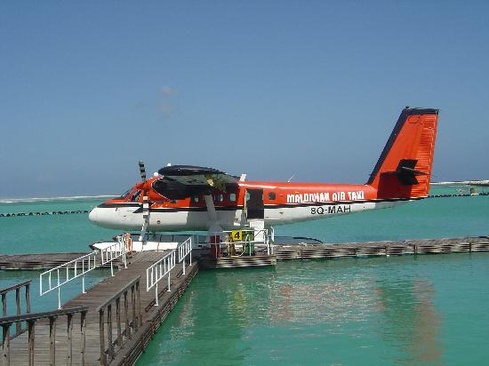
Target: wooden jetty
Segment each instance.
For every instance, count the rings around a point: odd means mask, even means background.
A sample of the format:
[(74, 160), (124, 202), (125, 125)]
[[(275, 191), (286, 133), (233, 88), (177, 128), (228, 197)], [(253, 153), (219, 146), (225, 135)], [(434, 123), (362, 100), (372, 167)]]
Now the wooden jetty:
[[(132, 365), (144, 350), (161, 323), (179, 300), (198, 271), (197, 263), (184, 267), (185, 261), (176, 265), (170, 272), (170, 292), (166, 284), (160, 289), (146, 291), (146, 271), (149, 266), (168, 255), (168, 252), (147, 252), (136, 253), (130, 260), (126, 269), (122, 269), (92, 288), (86, 293), (80, 295), (63, 305), (63, 309), (55, 311), (0, 318), (0, 324), (3, 329), (3, 365), (53, 365), (57, 364), (70, 365)], [(27, 322), (27, 329), (19, 334), (13, 332), (16, 327), (15, 318)]]
[[(250, 256), (229, 257), (223, 256), (213, 257), (206, 250), (193, 250), (195, 261), (191, 266), (185, 266), (186, 261), (177, 263), (171, 270), (168, 282), (146, 292), (152, 273), (148, 278), (148, 269), (168, 257), (171, 252), (140, 252), (129, 258), (127, 268), (117, 271), (114, 276), (110, 277), (63, 305), (62, 309), (41, 313), (30, 313), (30, 303), (23, 307), (28, 310), (21, 314), (21, 287), (26, 287), (25, 302), (30, 302), (29, 285), (24, 283), (0, 291), (4, 310), (0, 323), (2, 330), (2, 355), (3, 365), (133, 365), (144, 350), (163, 321), (176, 304), (201, 267), (214, 268), (230, 268), (267, 265), (275, 265), (279, 260), (404, 255), (463, 253), (489, 251), (489, 236), (458, 238), (331, 244), (274, 245), (272, 255), (257, 252)], [(23, 256), (0, 256), (6, 268), (33, 268), (32, 257)], [(17, 310), (15, 316), (7, 316), (5, 298), (8, 291), (15, 291)], [(53, 258), (46, 256), (44, 265), (52, 265)], [(24, 325), (22, 329), (17, 325), (20, 319)], [(35, 259), (40, 263), (42, 257)], [(162, 266), (157, 272), (165, 270)]]
[(384, 256), (414, 254), (437, 254), (460, 253), (489, 251), (489, 236), (480, 236), (476, 237), (447, 238), (435, 239), (422, 239), (398, 241), (362, 242), (353, 242), (327, 245), (321, 244), (286, 245), (282, 246), (278, 245), (274, 246), (274, 253), (278, 260), (304, 259), (337, 258), (375, 256)]
[(0, 255), (0, 270), (43, 270), (52, 268), (80, 257), (88, 253), (50, 253), (28, 254), (6, 255)]
[(317, 244), (306, 243), (290, 245), (274, 244), (273, 249), (273, 254), (267, 255), (263, 250), (251, 256), (242, 255), (236, 256), (226, 254), (216, 257), (203, 250), (199, 262), (200, 269), (211, 269), (270, 266), (276, 265), (278, 260), (337, 258), (377, 256), (392, 256), (422, 254), (437, 254), (460, 253), (489, 251), (489, 236), (480, 236), (478, 237), (444, 238), (438, 239), (422, 239), (398, 241), (363, 242), (354, 242), (330, 244)]

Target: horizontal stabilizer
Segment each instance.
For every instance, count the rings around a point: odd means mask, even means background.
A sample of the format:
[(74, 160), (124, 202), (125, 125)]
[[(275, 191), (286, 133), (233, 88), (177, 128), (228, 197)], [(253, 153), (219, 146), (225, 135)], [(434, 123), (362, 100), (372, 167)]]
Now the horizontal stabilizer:
[(427, 173), (415, 169), (416, 163), (417, 165), (417, 160), (411, 159), (401, 159), (395, 173), (403, 185), (414, 185), (419, 184), (418, 180), (417, 180), (416, 176), (423, 175), (427, 175)]

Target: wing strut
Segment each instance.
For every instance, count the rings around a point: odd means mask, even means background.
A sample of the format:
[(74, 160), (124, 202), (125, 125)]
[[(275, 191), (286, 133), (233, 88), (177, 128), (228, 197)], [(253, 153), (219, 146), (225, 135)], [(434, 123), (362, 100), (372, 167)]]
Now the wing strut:
[(211, 222), (211, 226), (213, 226), (215, 224), (217, 224), (217, 215), (215, 207), (213, 200), (212, 195), (204, 195), (204, 199), (206, 204), (207, 210), (209, 214)]

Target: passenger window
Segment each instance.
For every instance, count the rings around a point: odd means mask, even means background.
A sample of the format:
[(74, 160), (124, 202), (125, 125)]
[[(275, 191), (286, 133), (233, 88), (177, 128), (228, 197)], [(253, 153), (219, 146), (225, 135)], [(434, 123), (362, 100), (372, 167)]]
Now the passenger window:
[(276, 195), (275, 192), (269, 192), (268, 195), (269, 200), (274, 200), (276, 199)]
[(234, 193), (230, 193), (229, 195), (229, 199), (231, 202), (235, 202), (236, 200), (236, 194)]
[(194, 203), (198, 203), (199, 201), (199, 196), (194, 196), (193, 195), (192, 200)]
[(224, 200), (224, 198), (223, 194), (219, 194), (219, 195), (214, 196), (214, 200), (217, 202), (223, 202)]

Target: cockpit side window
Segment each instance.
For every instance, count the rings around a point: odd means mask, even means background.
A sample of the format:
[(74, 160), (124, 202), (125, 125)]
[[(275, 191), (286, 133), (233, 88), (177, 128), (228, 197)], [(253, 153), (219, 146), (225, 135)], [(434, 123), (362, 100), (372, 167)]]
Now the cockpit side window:
[(133, 195), (131, 199), (132, 202), (139, 202), (139, 199), (141, 191), (139, 190), (137, 190)]
[(133, 202), (139, 202), (140, 194), (141, 196), (141, 191), (136, 189), (136, 190), (131, 189), (127, 191), (122, 195), (121, 194), (121, 198), (125, 199), (126, 201)]
[(121, 198), (125, 198), (131, 193), (132, 189), (133, 188), (129, 189), (123, 193), (120, 197)]

